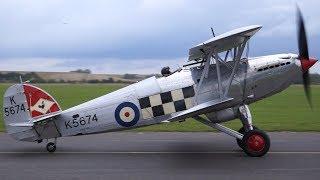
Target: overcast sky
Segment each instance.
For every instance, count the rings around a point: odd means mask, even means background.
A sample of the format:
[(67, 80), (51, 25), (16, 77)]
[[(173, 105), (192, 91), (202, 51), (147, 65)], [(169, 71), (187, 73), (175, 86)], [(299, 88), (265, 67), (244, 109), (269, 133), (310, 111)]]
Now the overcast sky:
[[(182, 0), (128, 0), (124, 1), (86, 0), (0, 0), (0, 70), (53, 71), (68, 71), (80, 68), (89, 68), (95, 73), (159, 73), (162, 66), (169, 65), (174, 68), (186, 61), (189, 48), (211, 38), (210, 26), (219, 34), (240, 27), (255, 24), (259, 24), (264, 27), (250, 40), (250, 56), (255, 56), (280, 53), (297, 53), (295, 14), (295, 0), (267, 0), (263, 1), (241, 0), (206, 1)], [(305, 18), (309, 42), (309, 50), (311, 55), (320, 58), (320, 33), (319, 35), (320, 25), (320, 0), (300, 0), (299, 5)], [(320, 73), (320, 65), (316, 65), (311, 71)]]

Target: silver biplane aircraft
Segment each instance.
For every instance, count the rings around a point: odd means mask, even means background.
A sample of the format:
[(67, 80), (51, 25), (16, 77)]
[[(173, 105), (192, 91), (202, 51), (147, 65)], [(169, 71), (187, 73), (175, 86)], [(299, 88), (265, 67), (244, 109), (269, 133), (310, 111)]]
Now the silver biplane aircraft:
[[(217, 129), (235, 138), (238, 144), (247, 155), (255, 157), (263, 156), (269, 151), (270, 141), (267, 134), (253, 125), (250, 110), (248, 105), (252, 103), (280, 92), (287, 88), (296, 79), (302, 76), (308, 101), (311, 105), (309, 85), (309, 77), (308, 70), (317, 60), (309, 57), (304, 23), (299, 8), (298, 11), (298, 35), (299, 55), (293, 54), (281, 54), (251, 58), (243, 57), (243, 53), (251, 37), (260, 30), (262, 26), (256, 25), (239, 28), (212, 38), (191, 48), (189, 52), (188, 64), (172, 73), (167, 67), (162, 70), (163, 77), (158, 78), (154, 77), (149, 78), (66, 110), (62, 110), (56, 100), (44, 90), (27, 83), (16, 84), (8, 88), (4, 95), (4, 120), (7, 133), (17, 140), (35, 142), (39, 143), (43, 140), (49, 140), (46, 146), (47, 151), (52, 152), (56, 151), (56, 142), (58, 137), (90, 134), (121, 130), (156, 124), (164, 122), (182, 121), (187, 118), (192, 118), (204, 124)], [(220, 123), (240, 118), (243, 126), (239, 131), (232, 130), (220, 124)]]

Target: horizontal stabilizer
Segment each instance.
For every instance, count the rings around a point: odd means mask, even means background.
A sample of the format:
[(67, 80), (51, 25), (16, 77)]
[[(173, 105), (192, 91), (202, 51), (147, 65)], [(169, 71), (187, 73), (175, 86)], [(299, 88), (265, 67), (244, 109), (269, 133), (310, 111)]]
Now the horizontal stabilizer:
[(28, 122), (22, 122), (18, 123), (12, 123), (8, 124), (9, 126), (16, 127), (31, 127), (35, 124)]
[(37, 123), (43, 121), (49, 120), (51, 118), (58, 116), (63, 112), (61, 111), (57, 111), (59, 112), (55, 112), (45, 116), (38, 118), (34, 120), (33, 119), (33, 123)]

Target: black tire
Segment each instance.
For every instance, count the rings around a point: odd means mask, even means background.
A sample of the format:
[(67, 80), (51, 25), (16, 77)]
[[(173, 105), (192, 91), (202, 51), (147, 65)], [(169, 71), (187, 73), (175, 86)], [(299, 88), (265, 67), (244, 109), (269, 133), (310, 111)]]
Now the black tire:
[[(238, 146), (243, 149), (243, 144), (241, 139), (236, 139)], [(240, 133), (244, 135), (245, 131), (244, 127), (242, 127), (237, 131)], [(258, 129), (260, 129), (255, 126), (252, 126), (254, 130)]]
[(255, 130), (251, 130), (245, 133), (242, 140), (243, 144), (243, 149), (245, 153), (249, 156), (254, 157), (259, 157), (263, 156), (269, 151), (270, 145), (270, 138), (264, 131), (256, 129)]
[(47, 151), (53, 153), (51, 152), (55, 152), (56, 148), (56, 147), (55, 143), (51, 142), (49, 142), (46, 146)]

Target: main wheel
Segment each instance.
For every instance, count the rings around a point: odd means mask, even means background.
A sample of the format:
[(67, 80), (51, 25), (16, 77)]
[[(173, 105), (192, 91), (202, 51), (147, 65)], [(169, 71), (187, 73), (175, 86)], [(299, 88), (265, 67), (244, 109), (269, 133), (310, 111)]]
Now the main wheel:
[[(243, 149), (243, 144), (241, 139), (236, 139), (238, 146)], [(244, 135), (245, 133), (245, 129), (246, 128), (242, 127), (237, 131), (240, 133)], [(254, 130), (259, 129), (255, 126), (252, 126)]]
[(55, 152), (56, 148), (56, 147), (55, 143), (51, 142), (49, 142), (46, 146), (47, 151), (50, 152)]
[(256, 129), (255, 130), (251, 130), (245, 133), (242, 140), (243, 145), (243, 149), (245, 153), (249, 156), (254, 157), (260, 157), (264, 155), (269, 151), (270, 145), (270, 140), (268, 135), (264, 132), (260, 130)]

